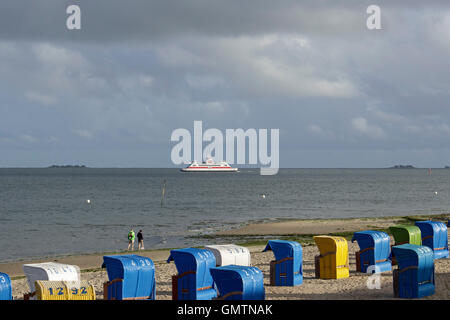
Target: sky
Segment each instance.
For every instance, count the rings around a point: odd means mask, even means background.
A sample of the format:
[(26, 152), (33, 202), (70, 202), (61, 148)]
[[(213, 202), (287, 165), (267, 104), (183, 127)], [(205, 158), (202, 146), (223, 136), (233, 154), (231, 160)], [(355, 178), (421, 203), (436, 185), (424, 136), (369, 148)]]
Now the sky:
[[(174, 129), (183, 128), (192, 131), (195, 120), (202, 120), (204, 129), (279, 129), (279, 159), (281, 168), (369, 168), (408, 164), (420, 167), (443, 167), (450, 164), (450, 6), (447, 1), (281, 0), (146, 0), (69, 0), (1, 0), (0, 5), (0, 167), (44, 167), (55, 164), (82, 164), (92, 167), (172, 167), (171, 150), (177, 144), (169, 140)], [(375, 3), (381, 8), (381, 30), (368, 30), (366, 7)], [(74, 3), (81, 8), (81, 30), (68, 30), (66, 8)]]

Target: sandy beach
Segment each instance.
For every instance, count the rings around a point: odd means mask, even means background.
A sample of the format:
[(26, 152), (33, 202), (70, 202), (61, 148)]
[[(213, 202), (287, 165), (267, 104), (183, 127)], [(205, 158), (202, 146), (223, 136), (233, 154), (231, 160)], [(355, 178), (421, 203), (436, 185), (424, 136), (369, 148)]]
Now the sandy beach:
[[(393, 299), (392, 272), (388, 272), (381, 274), (379, 289), (369, 289), (367, 285), (369, 275), (356, 272), (355, 259), (355, 252), (359, 250), (357, 243), (348, 242), (349, 250), (350, 278), (334, 280), (324, 280), (315, 278), (314, 269), (314, 257), (319, 254), (317, 246), (313, 244), (303, 244), (303, 260), (304, 280), (302, 285), (294, 287), (283, 287), (269, 286), (269, 262), (274, 259), (272, 252), (262, 252), (264, 246), (249, 246), (252, 264), (263, 271), (266, 296), (267, 300), (334, 299), (357, 299), (361, 300), (372, 299)], [(249, 225), (242, 228), (220, 233), (229, 235), (264, 234), (278, 235), (295, 233), (300, 234), (326, 234), (345, 231), (366, 230), (368, 226), (386, 227), (398, 222), (398, 219), (344, 219), (340, 220), (320, 221), (294, 221)], [(102, 263), (102, 254), (96, 255), (73, 256), (41, 261), (53, 261), (77, 265), (82, 270), (81, 279), (89, 281), (96, 289), (97, 299), (103, 299), (103, 283), (108, 280), (106, 270), (100, 268)], [(149, 257), (154, 261), (156, 272), (156, 290), (157, 300), (171, 300), (171, 276), (177, 273), (174, 263), (165, 263), (169, 255), (169, 250), (135, 252), (134, 253)], [(423, 299), (450, 299), (450, 259), (435, 259), (436, 293), (432, 296)], [(23, 299), (23, 295), (29, 291), (27, 281), (23, 274), (22, 265), (31, 261), (21, 262), (16, 263), (0, 264), (0, 271), (9, 274), (12, 279), (13, 297), (18, 300)], [(211, 244), (215, 243), (211, 239)]]

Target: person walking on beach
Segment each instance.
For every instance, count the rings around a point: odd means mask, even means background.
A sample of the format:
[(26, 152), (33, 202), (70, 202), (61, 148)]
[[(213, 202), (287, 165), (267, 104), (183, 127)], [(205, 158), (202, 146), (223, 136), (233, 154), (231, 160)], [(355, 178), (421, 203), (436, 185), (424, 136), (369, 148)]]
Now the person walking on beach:
[(138, 243), (138, 250), (144, 249), (144, 246), (142, 230), (139, 230), (139, 231), (137, 235)]
[(133, 229), (131, 229), (128, 234), (128, 240), (129, 242), (127, 250), (129, 251), (131, 246), (131, 250), (134, 251), (134, 249), (135, 233)]

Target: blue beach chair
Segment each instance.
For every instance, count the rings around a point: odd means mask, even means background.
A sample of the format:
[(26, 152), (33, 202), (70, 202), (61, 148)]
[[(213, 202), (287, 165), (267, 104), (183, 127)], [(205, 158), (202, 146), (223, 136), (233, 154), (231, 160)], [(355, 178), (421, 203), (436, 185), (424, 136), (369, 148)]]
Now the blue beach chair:
[(11, 280), (8, 274), (0, 272), (0, 300), (12, 300), (12, 291)]
[(271, 261), (270, 266), (270, 284), (274, 286), (295, 286), (303, 284), (303, 274), (302, 247), (298, 242), (282, 240), (269, 240), (263, 252), (270, 250), (272, 250), (275, 257), (275, 261)]
[(104, 284), (104, 300), (156, 300), (155, 268), (153, 261), (149, 258), (137, 255), (114, 255), (112, 256), (104, 256), (103, 258), (105, 266), (107, 270), (109, 281)]
[(367, 273), (369, 268), (370, 273), (378, 273), (392, 270), (392, 264), (389, 258), (391, 252), (390, 243), (390, 238), (387, 233), (379, 231), (368, 230), (366, 231), (355, 232), (351, 241), (357, 241), (360, 251), (355, 252), (356, 260), (356, 270), (360, 272)]
[(168, 263), (174, 260), (178, 273), (172, 277), (172, 296), (173, 300), (210, 300), (218, 296), (213, 286), (213, 279), (210, 272), (210, 269), (216, 266), (216, 260), (214, 254), (210, 251), (205, 249), (191, 248), (181, 249), (171, 250), (170, 255), (167, 261)]
[(401, 298), (419, 298), (435, 294), (434, 260), (434, 255), (432, 249), (426, 246), (423, 246), (411, 244), (402, 244), (404, 245), (394, 246), (392, 249), (397, 261), (399, 267), (393, 271), (393, 278), (394, 296)]
[(422, 244), (429, 247), (433, 250), (435, 259), (447, 258), (449, 257), (448, 240), (448, 233), (447, 226), (443, 222), (433, 221), (418, 221), (414, 224), (420, 228), (421, 232), (422, 240)]

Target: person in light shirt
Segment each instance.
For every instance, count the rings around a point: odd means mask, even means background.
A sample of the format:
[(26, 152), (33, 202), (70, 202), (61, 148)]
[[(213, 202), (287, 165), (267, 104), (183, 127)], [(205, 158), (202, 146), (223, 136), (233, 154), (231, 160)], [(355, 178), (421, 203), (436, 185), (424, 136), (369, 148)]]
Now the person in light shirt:
[(131, 229), (128, 234), (128, 240), (129, 242), (127, 250), (129, 251), (131, 246), (131, 250), (134, 251), (134, 249), (135, 233), (133, 229)]

